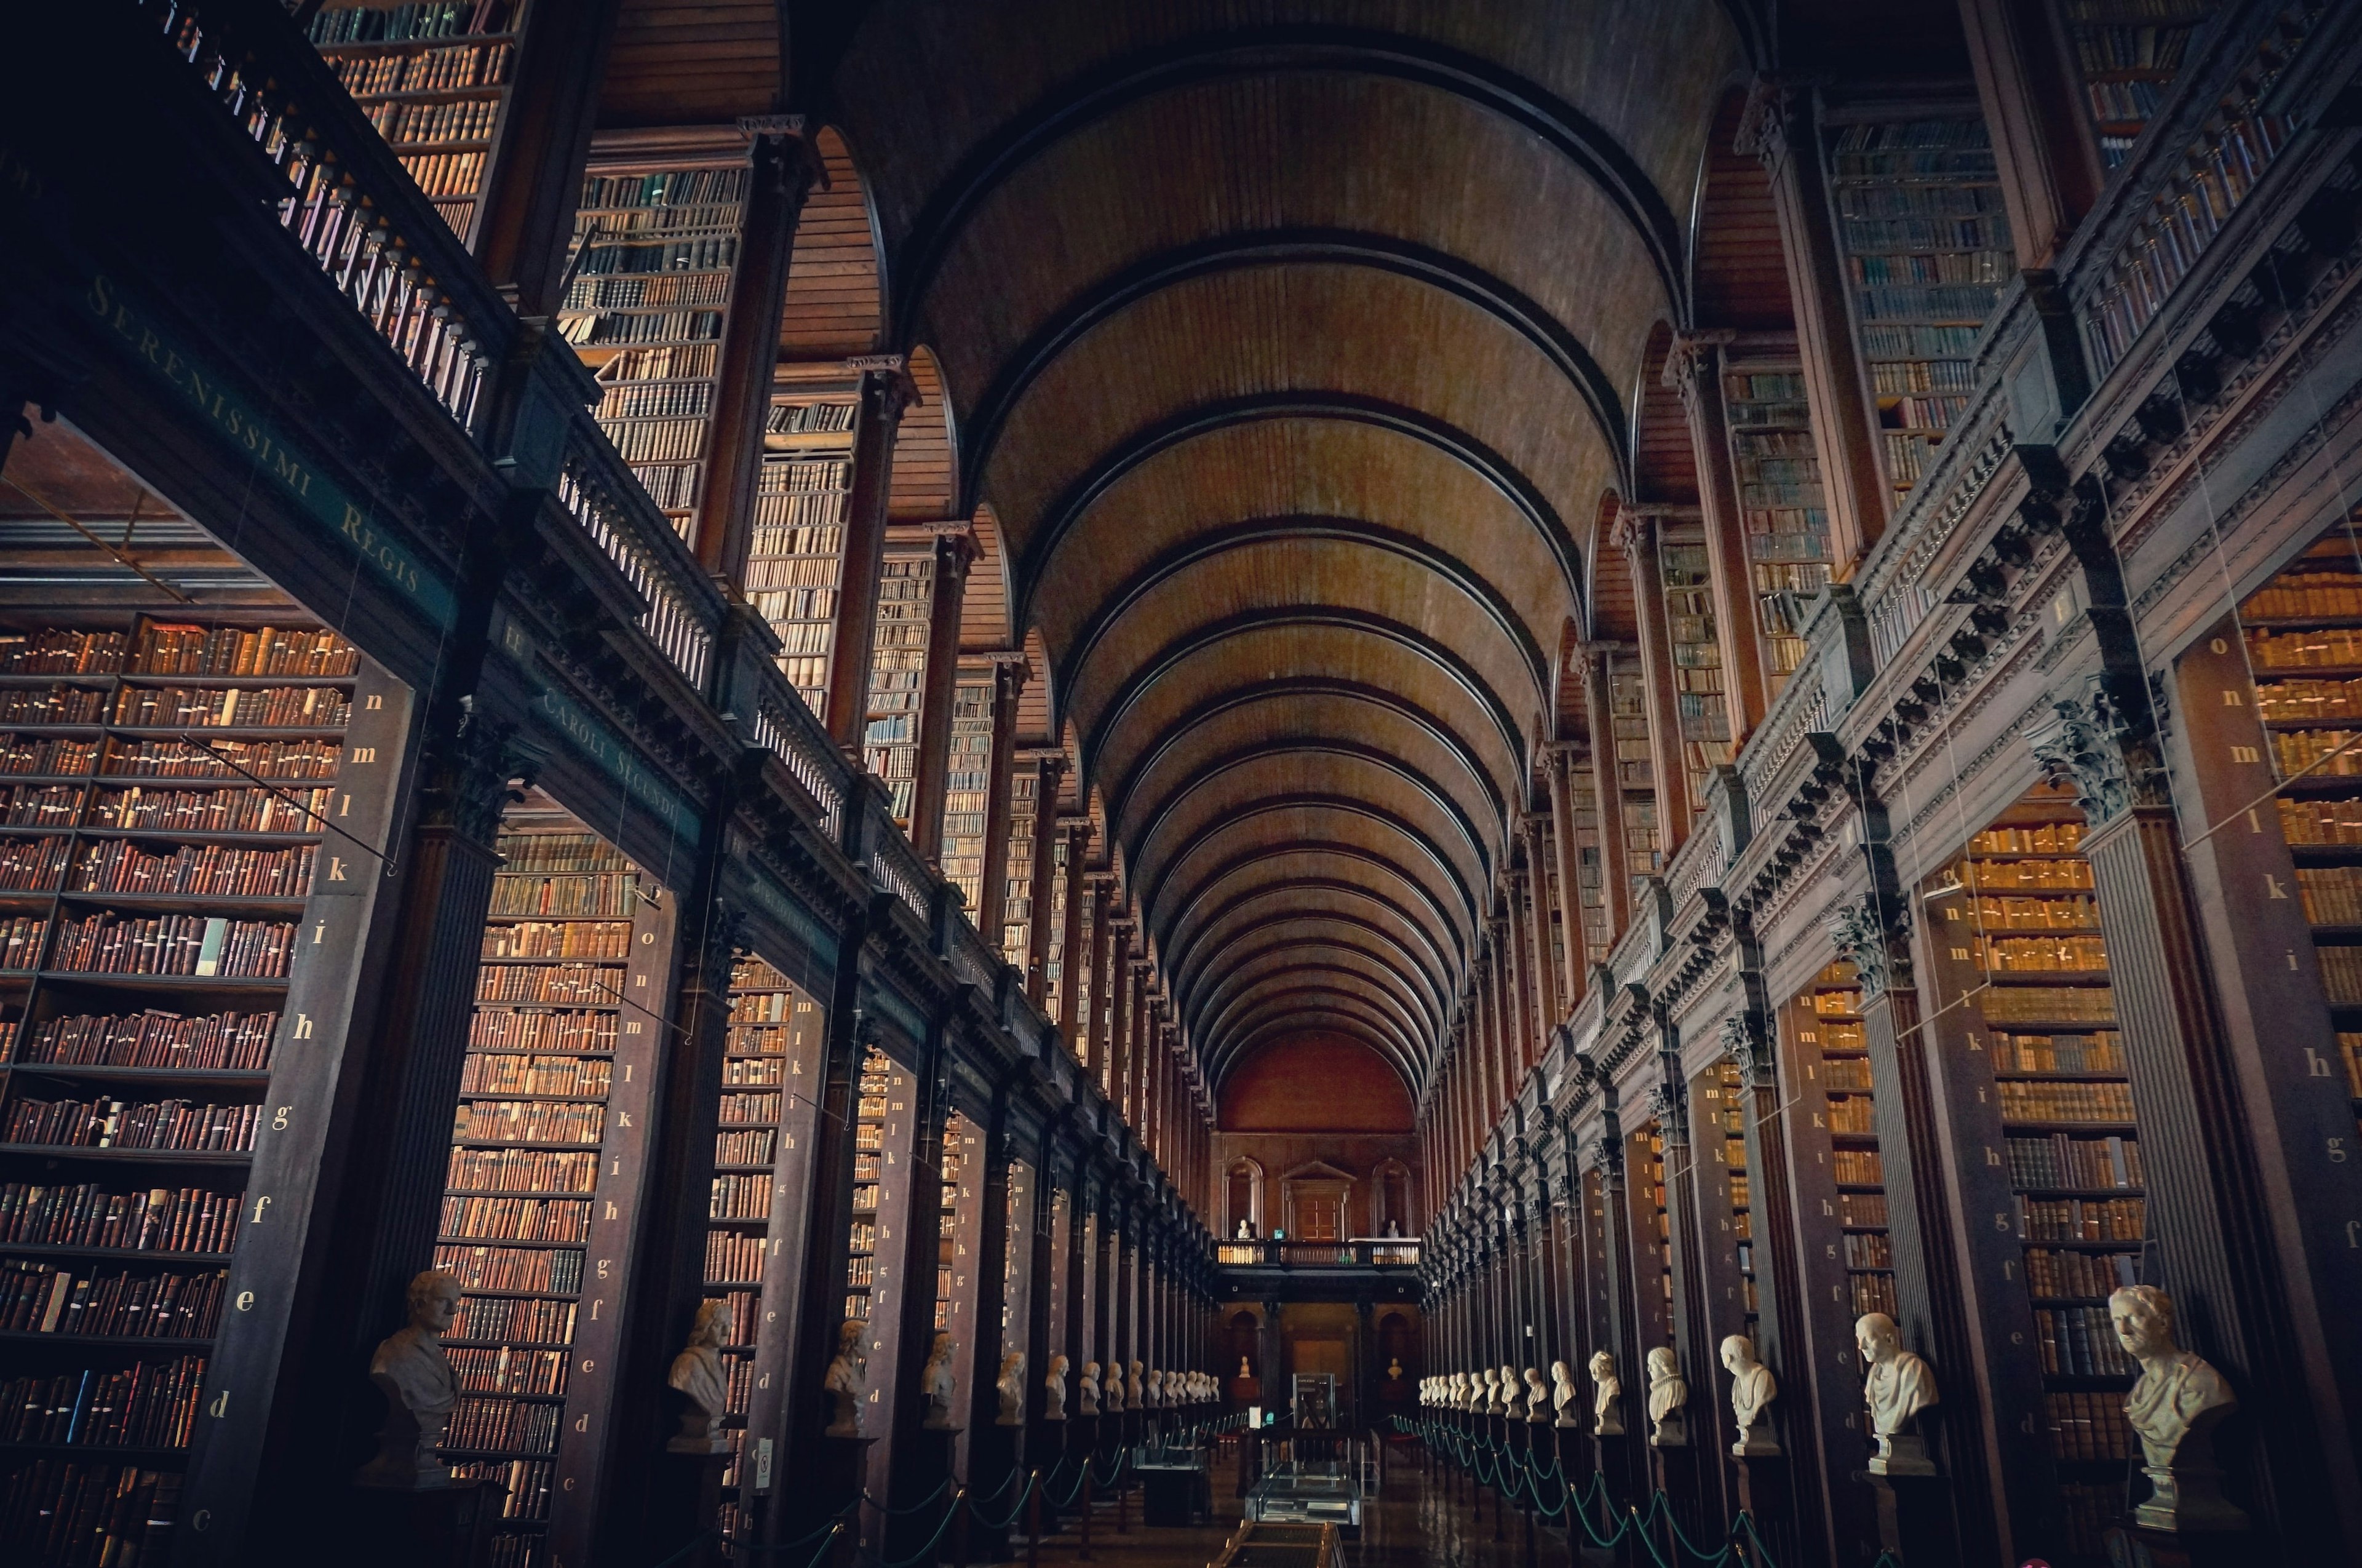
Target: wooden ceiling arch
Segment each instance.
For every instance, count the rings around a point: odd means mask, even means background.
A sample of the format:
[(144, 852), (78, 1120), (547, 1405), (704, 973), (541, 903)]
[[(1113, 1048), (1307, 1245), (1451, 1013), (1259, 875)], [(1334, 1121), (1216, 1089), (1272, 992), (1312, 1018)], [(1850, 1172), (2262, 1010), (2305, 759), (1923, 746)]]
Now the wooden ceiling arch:
[[(1361, 845), (1332, 839), (1304, 839), (1277, 855), (1256, 846), (1240, 852), (1167, 898), (1169, 925), (1157, 932), (1164, 951), (1174, 955), (1185, 953), (1203, 923), (1214, 916), (1200, 912), (1199, 905), (1226, 884), (1252, 872), (1275, 878), (1253, 886), (1292, 886), (1288, 866), (1299, 859), (1309, 859), (1340, 879), (1365, 889), (1371, 885), (1344, 873), (1367, 874), (1408, 898), (1381, 893), (1393, 908), (1429, 931), (1449, 973), (1458, 973), (1467, 964), (1475, 933), (1454, 920), (1451, 911), (1435, 890), (1407, 873), (1397, 862)], [(1296, 878), (1309, 886), (1332, 878), (1306, 877)], [(1421, 914), (1411, 914), (1413, 901)]]

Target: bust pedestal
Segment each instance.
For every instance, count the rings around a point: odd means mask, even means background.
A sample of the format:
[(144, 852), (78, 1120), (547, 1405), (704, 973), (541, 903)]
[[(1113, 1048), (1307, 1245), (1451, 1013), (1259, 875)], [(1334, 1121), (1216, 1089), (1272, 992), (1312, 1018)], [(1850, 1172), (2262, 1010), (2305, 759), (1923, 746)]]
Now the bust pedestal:
[[(821, 1474), (819, 1478), (817, 1504), (811, 1524), (793, 1531), (800, 1536), (836, 1515), (857, 1499), (866, 1481), (868, 1448), (878, 1440), (866, 1436), (823, 1438)], [(857, 1540), (862, 1535), (859, 1511), (844, 1515), (848, 1535)]]
[(2257, 1561), (2257, 1545), (2252, 1534), (2215, 1531), (2195, 1532), (2164, 1530), (2134, 1523), (2112, 1528), (2105, 1533), (2110, 1563), (2124, 1568), (2246, 1568)]
[(1952, 1516), (1948, 1480), (1939, 1475), (1894, 1473), (1878, 1474), (1858, 1472), (1855, 1478), (1868, 1483), (1874, 1491), (1882, 1547), (1916, 1568), (1959, 1568), (1958, 1531)]
[(414, 1568), (420, 1562), (448, 1564), (452, 1568), (482, 1568), (489, 1560), (493, 1530), (501, 1519), (509, 1490), (502, 1482), (485, 1479), (461, 1479), (442, 1486), (417, 1490), (354, 1487), (352, 1560), (359, 1568)]
[[(662, 1561), (718, 1525), (723, 1478), (731, 1460), (728, 1450), (695, 1452), (669, 1445), (656, 1463), (646, 1551), (650, 1561)], [(723, 1562), (719, 1540), (709, 1538), (678, 1560), (681, 1568), (718, 1568)], [(751, 1492), (751, 1476), (743, 1490)]]
[[(1025, 1510), (1016, 1501), (1025, 1483), (1020, 1438), (1024, 1429), (989, 1424), (975, 1428), (969, 1434), (968, 1484), (971, 1499), (970, 1529), (971, 1551), (979, 1561), (989, 1563), (1008, 1557), (1008, 1540), (1012, 1529), (1022, 1529)], [(1013, 1509), (1018, 1517), (1008, 1519)]]
[(1697, 1449), (1687, 1445), (1662, 1445), (1650, 1441), (1646, 1447), (1655, 1487), (1666, 1494), (1674, 1518), (1692, 1540), (1705, 1539), (1714, 1532), (1700, 1516), (1698, 1506), (1700, 1491), (1697, 1465)]
[(1737, 1474), (1738, 1507), (1750, 1515), (1775, 1561), (1784, 1562), (1798, 1557), (1791, 1503), (1791, 1472), (1785, 1453), (1732, 1456), (1731, 1463)]

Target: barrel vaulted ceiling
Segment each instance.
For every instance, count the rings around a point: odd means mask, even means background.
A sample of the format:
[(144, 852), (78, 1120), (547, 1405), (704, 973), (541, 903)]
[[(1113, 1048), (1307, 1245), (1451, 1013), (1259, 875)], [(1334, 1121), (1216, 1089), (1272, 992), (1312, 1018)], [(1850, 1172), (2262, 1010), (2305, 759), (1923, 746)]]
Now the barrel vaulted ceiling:
[(955, 505), (989, 508), (1003, 546), (1011, 626), (1043, 650), (1057, 733), (1071, 733), (1183, 1025), (1214, 1080), (1266, 1045), (1308, 1031), (1352, 1035), (1422, 1088), (1470, 970), (1554, 708), (1562, 649), (1588, 627), (1592, 546), (1604, 494), (1631, 491), (1631, 407), (1659, 323), (1683, 323), (1687, 214), (1718, 101), (1739, 68), (1739, 42), (1715, 0), (1419, 0), (1337, 5), (1051, 0), (983, 6), (911, 0), (870, 9), (834, 69), (828, 117), (862, 169), (885, 259), (884, 337), (933, 354), (957, 439)]

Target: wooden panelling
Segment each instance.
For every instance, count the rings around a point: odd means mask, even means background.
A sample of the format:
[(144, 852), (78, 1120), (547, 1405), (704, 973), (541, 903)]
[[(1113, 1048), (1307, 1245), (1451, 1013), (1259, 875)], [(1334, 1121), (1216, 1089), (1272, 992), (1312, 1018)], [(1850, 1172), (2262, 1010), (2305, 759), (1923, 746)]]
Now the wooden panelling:
[(781, 94), (781, 16), (772, 0), (625, 0), (617, 25), (601, 98), (599, 123), (603, 127), (713, 123), (776, 112)]
[(781, 358), (785, 359), (815, 359), (868, 353), (877, 348), (880, 334), (881, 292), (877, 252), (866, 185), (841, 131), (824, 126), (814, 138), (827, 182), (811, 189), (799, 222), (780, 324)]

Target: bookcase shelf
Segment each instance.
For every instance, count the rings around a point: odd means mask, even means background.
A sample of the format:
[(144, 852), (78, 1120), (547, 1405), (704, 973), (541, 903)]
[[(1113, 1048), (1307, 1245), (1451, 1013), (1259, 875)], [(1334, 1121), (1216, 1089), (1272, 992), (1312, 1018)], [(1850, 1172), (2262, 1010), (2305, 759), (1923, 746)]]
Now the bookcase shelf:
[(917, 755), (922, 723), (928, 635), (934, 588), (934, 562), (932, 543), (904, 540), (887, 553), (877, 607), (864, 756), (866, 769), (888, 785), (892, 818), (907, 833), (912, 832)]
[(2003, 286), (2016, 275), (1992, 149), (1981, 113), (1973, 106), (1864, 106), (1825, 116), (1829, 184), (1843, 250), (1853, 326), (1874, 400), (1886, 475), (1898, 502), (1915, 487), (1964, 405), (1972, 381), (1974, 345)]
[(2104, 163), (2111, 171), (2122, 162), (2155, 113), (2182, 65), (2191, 37), (2217, 9), (2211, 0), (2057, 0), (2083, 89), (2084, 108)]
[(1763, 659), (1775, 692), (1804, 659), (1803, 620), (1805, 609), (1829, 580), (1831, 552), (1826, 495), (1811, 422), (1800, 358), (1764, 347), (1733, 349), (1726, 362), (1722, 386), (1733, 468), (1744, 526)]
[(1743, 1331), (1754, 1336), (1760, 1309), (1754, 1259), (1755, 1242), (1751, 1223), (1751, 1192), (1745, 1150), (1745, 1120), (1751, 1112), (1751, 1096), (1742, 1085), (1737, 1066), (1727, 1058), (1716, 1061), (1709, 1074), (1715, 1098), (1711, 1126), (1721, 1141), (1719, 1153), (1726, 1168), (1729, 1202), (1730, 1234), (1739, 1282)]
[(781, 640), (778, 667), (814, 713), (823, 719), (833, 644), (859, 406), (848, 392), (840, 395), (807, 394), (776, 399), (768, 413), (745, 588), (750, 600)]
[(1811, 1123), (1825, 1129), (1843, 1241), (1842, 1260), (1849, 1315), (1896, 1311), (1893, 1267), (1868, 1051), (1861, 1013), (1861, 988), (1852, 964), (1841, 960), (1821, 970), (1788, 1008), (1804, 1076), (1803, 1092), (1818, 1111)]
[(1723, 662), (1715, 613), (1707, 547), (1702, 525), (1668, 523), (1661, 524), (1658, 547), (1684, 769), (1688, 777), (1688, 796), (1694, 814), (1706, 810), (1708, 786), (1714, 767), (1728, 764), (1732, 756)]

